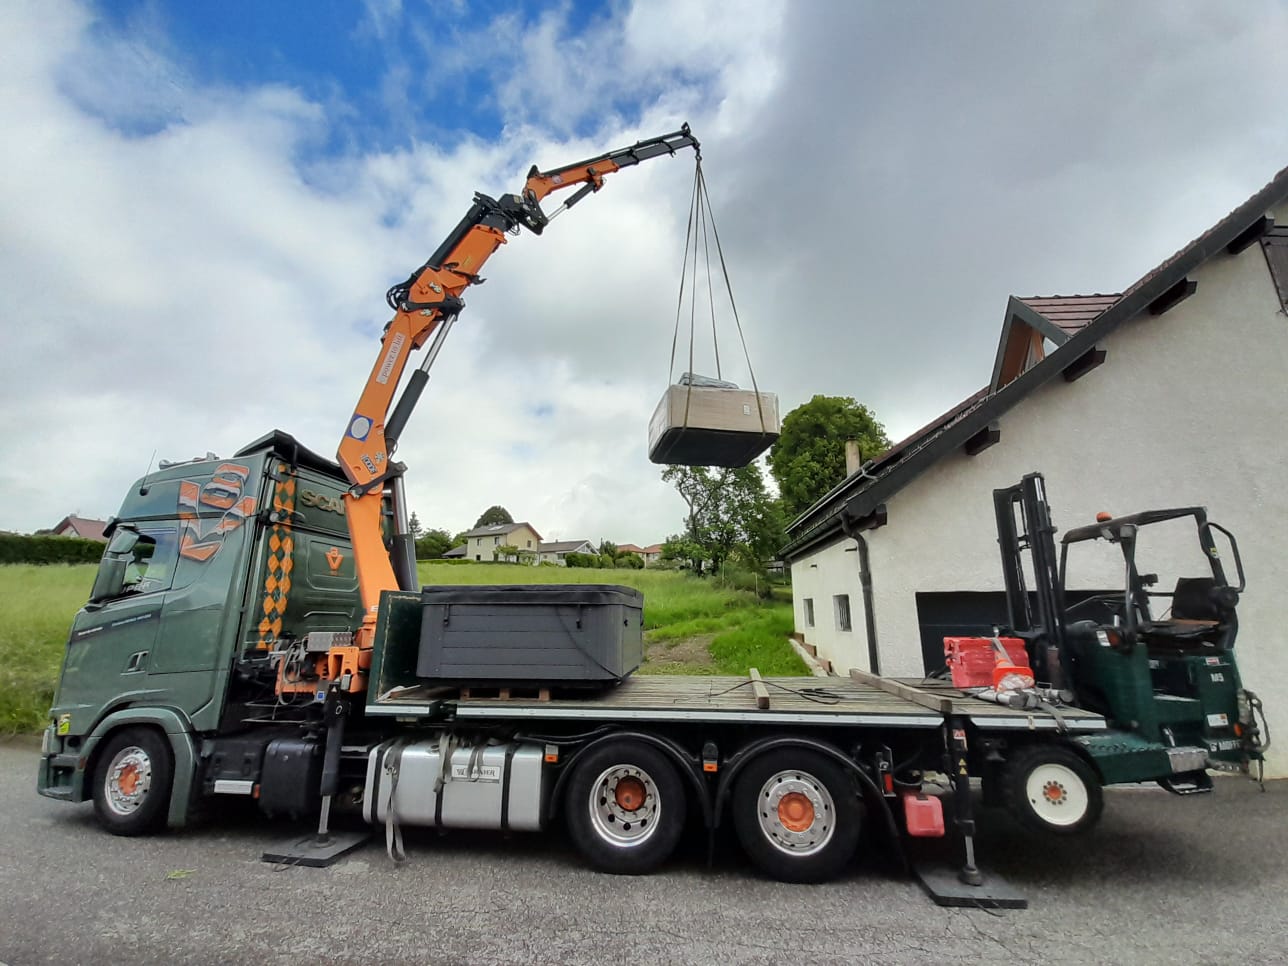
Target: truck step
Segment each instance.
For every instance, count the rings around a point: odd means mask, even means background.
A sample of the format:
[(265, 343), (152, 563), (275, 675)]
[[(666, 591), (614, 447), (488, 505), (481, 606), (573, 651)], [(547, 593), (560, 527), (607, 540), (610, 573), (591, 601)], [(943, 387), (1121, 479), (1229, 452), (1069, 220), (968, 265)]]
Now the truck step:
[(1174, 774), (1158, 780), (1159, 785), (1171, 793), (1182, 796), (1209, 793), (1213, 791), (1213, 785), (1211, 777), (1206, 771), (1194, 771)]

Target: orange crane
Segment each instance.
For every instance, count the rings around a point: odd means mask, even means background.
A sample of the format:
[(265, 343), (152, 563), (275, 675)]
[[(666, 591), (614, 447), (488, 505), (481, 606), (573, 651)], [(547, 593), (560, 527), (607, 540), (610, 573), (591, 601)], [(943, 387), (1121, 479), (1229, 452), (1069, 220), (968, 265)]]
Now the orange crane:
[[(534, 164), (521, 192), (494, 199), (477, 192), (470, 210), (426, 262), (386, 294), (394, 315), (383, 332), (381, 347), (340, 444), (337, 459), (351, 484), (344, 503), (365, 616), (351, 644), (336, 646), (318, 658), (320, 676), (333, 682), (348, 678), (350, 692), (365, 690), (380, 594), (385, 590), (416, 589), (415, 555), (402, 478), (405, 467), (393, 459), (398, 439), (429, 378), (428, 374), (455, 319), (465, 306), (461, 296), (470, 285), (483, 281), (478, 274), (489, 257), (507, 240), (506, 235), (526, 228), (539, 236), (551, 219), (602, 187), (606, 175), (649, 159), (692, 147), (700, 161), (700, 146), (686, 123), (678, 130), (597, 156), (542, 172)], [(393, 397), (412, 353), (430, 343), (423, 360), (392, 409)], [(544, 214), (539, 202), (551, 193), (576, 186), (581, 187), (550, 215)], [(290, 682), (279, 676), (278, 693), (312, 689), (311, 684)], [(391, 546), (386, 544), (383, 522), (389, 513), (393, 526)]]

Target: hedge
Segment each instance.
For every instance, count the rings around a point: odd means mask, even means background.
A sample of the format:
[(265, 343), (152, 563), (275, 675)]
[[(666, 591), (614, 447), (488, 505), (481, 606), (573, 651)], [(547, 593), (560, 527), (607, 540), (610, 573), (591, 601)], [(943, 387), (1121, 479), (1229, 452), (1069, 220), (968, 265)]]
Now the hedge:
[(106, 545), (102, 542), (84, 538), (47, 535), (25, 535), (0, 533), (0, 564), (63, 564), (96, 563), (101, 559)]

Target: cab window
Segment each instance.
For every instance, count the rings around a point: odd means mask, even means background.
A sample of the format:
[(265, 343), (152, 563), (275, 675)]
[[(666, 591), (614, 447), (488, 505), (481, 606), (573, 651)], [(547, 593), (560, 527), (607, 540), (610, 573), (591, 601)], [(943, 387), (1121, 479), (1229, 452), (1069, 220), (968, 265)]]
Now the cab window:
[(171, 529), (150, 529), (139, 531), (139, 538), (132, 549), (132, 556), (126, 567), (122, 596), (150, 593), (169, 589), (172, 583), (177, 555), (177, 532)]

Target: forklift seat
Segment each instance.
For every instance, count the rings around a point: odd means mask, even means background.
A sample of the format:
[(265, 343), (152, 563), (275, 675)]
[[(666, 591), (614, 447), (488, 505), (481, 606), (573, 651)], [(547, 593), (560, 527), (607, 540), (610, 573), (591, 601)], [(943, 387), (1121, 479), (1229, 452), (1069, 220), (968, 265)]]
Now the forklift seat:
[(1216, 588), (1216, 580), (1212, 577), (1178, 578), (1173, 595), (1171, 618), (1176, 621), (1208, 621), (1219, 622), (1220, 616), (1213, 593)]
[(1151, 621), (1141, 626), (1142, 635), (1151, 652), (1171, 654), (1209, 648), (1218, 643), (1222, 631), (1220, 614), (1213, 593), (1217, 584), (1212, 577), (1178, 578), (1168, 619)]

